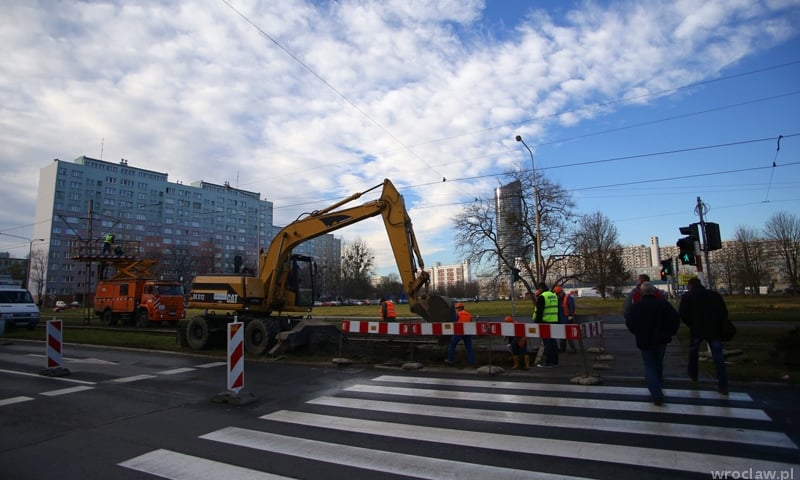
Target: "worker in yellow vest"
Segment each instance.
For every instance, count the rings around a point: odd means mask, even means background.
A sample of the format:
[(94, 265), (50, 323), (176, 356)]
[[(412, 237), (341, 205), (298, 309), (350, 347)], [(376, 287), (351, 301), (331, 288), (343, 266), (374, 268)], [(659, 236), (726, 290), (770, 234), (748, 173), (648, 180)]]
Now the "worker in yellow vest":
[[(557, 324), (559, 320), (558, 313), (558, 299), (557, 295), (548, 289), (547, 285), (540, 282), (537, 286), (536, 295), (537, 299), (533, 317), (535, 323)], [(558, 365), (558, 343), (557, 339), (551, 338), (543, 338), (542, 342), (544, 346), (544, 354), (542, 360), (537, 365), (537, 367), (544, 368), (551, 368)]]

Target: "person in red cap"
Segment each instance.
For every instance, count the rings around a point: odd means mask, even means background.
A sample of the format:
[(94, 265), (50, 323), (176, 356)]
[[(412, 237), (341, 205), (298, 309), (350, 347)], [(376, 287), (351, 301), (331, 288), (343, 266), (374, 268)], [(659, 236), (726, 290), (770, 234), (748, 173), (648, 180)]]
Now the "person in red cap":
[[(564, 324), (571, 324), (575, 323), (575, 314), (576, 310), (574, 298), (563, 290), (562, 286), (554, 286), (553, 291), (557, 296), (559, 301), (558, 310), (559, 323)], [(576, 353), (577, 351), (573, 340), (563, 339), (559, 339), (559, 352), (565, 352)]]
[[(520, 337), (508, 337), (507, 340), (510, 353), (511, 351), (513, 363), (512, 369), (529, 369), (531, 361), (527, 349), (527, 336), (522, 336)], [(508, 323), (522, 323), (516, 321), (510, 316), (506, 316), (504, 321)]]
[[(455, 351), (459, 342), (463, 341), (467, 353), (468, 363), (473, 366), (475, 365), (475, 358), (472, 346), (471, 335), (452, 335), (451, 338), (448, 350), (448, 357), (444, 362), (452, 366), (455, 362)], [(466, 311), (463, 303), (459, 302), (455, 306), (457, 314), (457, 321), (460, 323), (467, 323), (472, 321), (472, 314)]]

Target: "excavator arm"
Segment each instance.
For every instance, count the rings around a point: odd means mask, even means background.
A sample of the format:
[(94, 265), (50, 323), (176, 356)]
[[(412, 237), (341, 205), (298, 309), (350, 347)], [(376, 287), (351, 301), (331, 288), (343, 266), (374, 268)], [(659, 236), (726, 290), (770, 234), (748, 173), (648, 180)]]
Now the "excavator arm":
[[(452, 303), (448, 298), (428, 293), (429, 275), (424, 269), (424, 264), (418, 247), (411, 220), (406, 210), (403, 197), (388, 178), (381, 183), (361, 193), (356, 193), (322, 210), (315, 211), (293, 222), (281, 230), (275, 238), (267, 251), (261, 254), (259, 265), (259, 278), (264, 286), (267, 304), (274, 310), (282, 310), (289, 301), (286, 297), (291, 251), (301, 243), (378, 215), (382, 216), (405, 292), (408, 296), (411, 311), (429, 321), (452, 321), (454, 313)], [(356, 206), (344, 207), (365, 194), (382, 186), (380, 198)]]

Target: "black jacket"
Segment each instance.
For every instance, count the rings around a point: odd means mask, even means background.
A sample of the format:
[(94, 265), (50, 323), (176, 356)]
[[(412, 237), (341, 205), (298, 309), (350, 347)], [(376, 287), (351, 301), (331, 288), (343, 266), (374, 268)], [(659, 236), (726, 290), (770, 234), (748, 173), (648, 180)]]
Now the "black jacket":
[(626, 325), (630, 332), (634, 334), (637, 347), (642, 350), (651, 350), (663, 344), (668, 344), (679, 328), (680, 322), (680, 315), (669, 302), (664, 299), (651, 295), (646, 295), (632, 305), (626, 317)]
[(721, 295), (715, 291), (709, 290), (702, 286), (698, 286), (688, 291), (682, 296), (679, 309), (682, 320), (689, 328), (692, 336), (710, 340), (721, 339), (721, 325), (728, 319), (728, 311), (725, 303)]

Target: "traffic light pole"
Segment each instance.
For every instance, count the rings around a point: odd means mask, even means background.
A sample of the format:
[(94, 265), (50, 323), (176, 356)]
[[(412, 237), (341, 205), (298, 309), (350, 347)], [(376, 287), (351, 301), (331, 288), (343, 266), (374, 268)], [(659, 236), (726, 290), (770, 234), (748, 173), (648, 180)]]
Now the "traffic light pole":
[(714, 285), (712, 279), (712, 275), (710, 267), (709, 248), (709, 238), (703, 215), (706, 207), (699, 196), (697, 198), (697, 205), (696, 210), (699, 216), (701, 229), (702, 229), (703, 241), (703, 247), (701, 250), (703, 253), (706, 269), (705, 276), (706, 274), (707, 285), (709, 289), (713, 289)]

